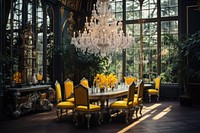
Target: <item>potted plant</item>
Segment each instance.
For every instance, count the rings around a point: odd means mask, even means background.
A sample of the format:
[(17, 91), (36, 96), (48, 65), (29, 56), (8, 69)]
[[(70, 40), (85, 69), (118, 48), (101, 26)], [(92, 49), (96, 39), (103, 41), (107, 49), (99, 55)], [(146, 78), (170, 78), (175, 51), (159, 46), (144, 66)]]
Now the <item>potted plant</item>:
[(200, 64), (200, 31), (197, 32), (191, 35), (189, 35), (185, 38), (184, 39), (179, 41), (177, 46), (178, 46), (177, 60), (177, 64), (175, 64), (177, 68), (176, 68), (178, 72), (179, 78), (180, 83), (183, 88), (183, 93), (180, 97), (180, 102), (181, 106), (190, 106), (192, 105), (191, 88), (188, 84), (189, 83), (199, 83), (200, 81), (200, 68), (199, 70)]

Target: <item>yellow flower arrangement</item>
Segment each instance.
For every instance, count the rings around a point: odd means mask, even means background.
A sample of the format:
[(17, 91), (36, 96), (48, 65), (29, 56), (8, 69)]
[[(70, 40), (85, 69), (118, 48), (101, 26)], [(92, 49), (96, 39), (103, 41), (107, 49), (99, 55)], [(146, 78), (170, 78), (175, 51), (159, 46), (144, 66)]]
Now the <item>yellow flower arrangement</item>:
[(22, 76), (20, 72), (16, 72), (13, 76), (13, 81), (15, 81), (15, 83), (22, 83)]
[(117, 82), (118, 82), (117, 77), (115, 74), (111, 73), (107, 76), (108, 84), (108, 86), (111, 88), (113, 88)]
[(38, 81), (42, 81), (43, 77), (44, 76), (40, 73), (37, 74), (37, 79)]
[(114, 86), (117, 82), (117, 78), (115, 74), (111, 73), (108, 75), (107, 76), (103, 73), (99, 74), (98, 73), (94, 79), (94, 86), (95, 84), (97, 88), (98, 87), (101, 89), (107, 88), (114, 87)]

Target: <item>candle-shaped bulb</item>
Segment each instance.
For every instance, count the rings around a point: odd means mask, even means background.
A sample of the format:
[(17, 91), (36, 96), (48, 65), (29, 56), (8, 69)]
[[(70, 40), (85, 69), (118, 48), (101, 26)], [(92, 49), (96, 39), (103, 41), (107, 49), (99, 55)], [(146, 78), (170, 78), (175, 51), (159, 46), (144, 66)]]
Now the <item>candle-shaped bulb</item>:
[(79, 29), (79, 38), (81, 34), (81, 33)]
[(93, 4), (93, 10), (95, 10), (95, 4)]

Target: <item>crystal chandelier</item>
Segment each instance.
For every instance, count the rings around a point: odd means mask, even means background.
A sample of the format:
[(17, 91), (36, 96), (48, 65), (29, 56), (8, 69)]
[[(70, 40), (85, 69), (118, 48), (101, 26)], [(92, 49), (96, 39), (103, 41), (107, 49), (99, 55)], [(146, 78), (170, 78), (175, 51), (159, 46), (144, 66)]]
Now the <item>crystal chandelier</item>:
[(71, 42), (71, 44), (74, 44), (76, 48), (80, 49), (81, 51), (86, 52), (93, 54), (99, 54), (103, 57), (104, 57), (119, 50), (125, 49), (132, 45), (133, 43), (133, 38), (131, 33), (125, 34), (122, 29), (122, 22), (120, 21), (116, 21), (110, 6), (108, 0), (97, 0), (96, 6), (95, 4), (94, 4), (91, 17), (90, 20), (86, 17), (85, 27), (83, 33), (79, 32), (76, 38), (76, 33), (74, 32)]

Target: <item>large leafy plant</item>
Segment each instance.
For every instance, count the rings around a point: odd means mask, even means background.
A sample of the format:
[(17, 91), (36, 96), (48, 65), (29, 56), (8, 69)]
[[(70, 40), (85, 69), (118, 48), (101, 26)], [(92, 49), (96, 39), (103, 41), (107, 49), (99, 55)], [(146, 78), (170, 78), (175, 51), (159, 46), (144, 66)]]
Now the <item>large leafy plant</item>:
[(184, 94), (186, 95), (190, 95), (190, 89), (187, 84), (190, 83), (199, 83), (200, 81), (200, 68), (199, 70), (200, 64), (200, 31), (197, 32), (191, 35), (189, 35), (179, 41), (178, 45), (178, 53), (176, 57), (177, 58), (177, 62), (174, 64), (174, 68), (177, 70), (179, 77), (179, 78), (182, 82), (182, 85), (184, 89)]
[(200, 81), (200, 68), (199, 70), (200, 64), (200, 31), (199, 31), (195, 33), (191, 35), (190, 35), (184, 40), (180, 42), (179, 50), (180, 58), (185, 59), (185, 61), (183, 60), (182, 62), (186, 64), (186, 73), (188, 78), (188, 82), (194, 82), (199, 83)]

